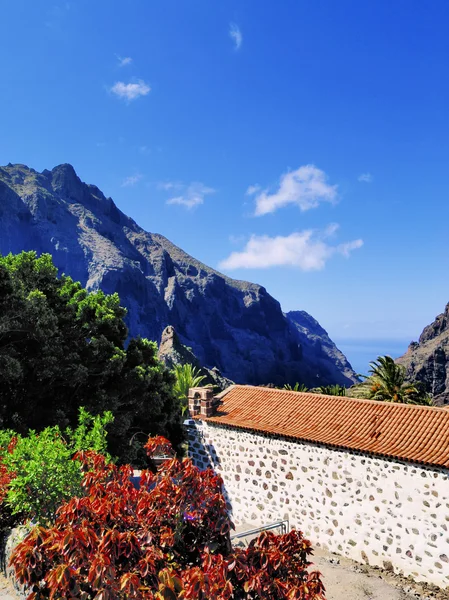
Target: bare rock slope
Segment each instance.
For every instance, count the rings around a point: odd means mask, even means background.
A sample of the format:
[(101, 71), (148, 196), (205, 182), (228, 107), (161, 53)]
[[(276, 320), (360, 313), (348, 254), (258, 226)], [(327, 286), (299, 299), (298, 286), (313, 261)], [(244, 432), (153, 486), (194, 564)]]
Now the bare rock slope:
[[(330, 338), (326, 330), (311, 315), (304, 311), (290, 311), (286, 315), (289, 320), (297, 330), (300, 341), (303, 357), (307, 363), (314, 365), (316, 372), (321, 378), (324, 374), (329, 381), (336, 381), (335, 372), (337, 370), (350, 380), (354, 380), (354, 372), (350, 364), (345, 355), (341, 352)], [(312, 371), (310, 374), (312, 378), (314, 374)]]
[(411, 380), (417, 380), (424, 383), (427, 391), (434, 396), (435, 404), (449, 404), (449, 304), (447, 304), (443, 313), (437, 316), (435, 320), (422, 331), (418, 342), (412, 342), (405, 354), (396, 361), (406, 367), (407, 378)]
[[(225, 377), (240, 383), (261, 384), (271, 382), (278, 384), (300, 381), (308, 385), (340, 384), (351, 385), (356, 377), (349, 364), (329, 355), (326, 349), (332, 343), (328, 338), (321, 346), (316, 340), (306, 349), (307, 333), (300, 332), (296, 323), (284, 315), (279, 304), (262, 286), (229, 278), (193, 258), (161, 235), (146, 232), (117, 208), (112, 199), (107, 197), (95, 186), (82, 183), (71, 165), (65, 164), (40, 173), (24, 165), (9, 165), (0, 169), (0, 253), (17, 252), (25, 249), (51, 253), (58, 268), (91, 289), (101, 289), (107, 293), (118, 292), (124, 305), (128, 308), (128, 324), (131, 336), (140, 335), (160, 343), (163, 330), (169, 325), (174, 327), (182, 343), (190, 348), (202, 365), (210, 368), (217, 367)], [(327, 355), (326, 364), (322, 362), (323, 352)]]

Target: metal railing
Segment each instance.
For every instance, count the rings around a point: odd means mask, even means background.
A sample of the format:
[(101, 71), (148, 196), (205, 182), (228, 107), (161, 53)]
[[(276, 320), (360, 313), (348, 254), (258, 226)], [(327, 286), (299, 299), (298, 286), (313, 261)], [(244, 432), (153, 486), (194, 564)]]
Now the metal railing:
[(264, 531), (267, 531), (275, 529), (280, 529), (280, 534), (285, 534), (289, 532), (289, 520), (282, 520), (277, 522), (276, 522), (256, 528), (237, 533), (231, 535), (231, 541), (252, 536), (255, 536)]

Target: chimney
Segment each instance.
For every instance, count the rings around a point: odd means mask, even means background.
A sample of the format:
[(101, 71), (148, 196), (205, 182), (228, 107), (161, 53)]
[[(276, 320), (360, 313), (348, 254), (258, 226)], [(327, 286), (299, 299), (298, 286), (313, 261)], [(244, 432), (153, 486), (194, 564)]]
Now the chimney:
[(201, 387), (194, 388), (190, 388), (188, 397), (189, 411), (191, 416), (199, 415), (204, 417), (208, 417), (212, 416), (214, 411), (213, 406), (213, 392), (211, 388)]

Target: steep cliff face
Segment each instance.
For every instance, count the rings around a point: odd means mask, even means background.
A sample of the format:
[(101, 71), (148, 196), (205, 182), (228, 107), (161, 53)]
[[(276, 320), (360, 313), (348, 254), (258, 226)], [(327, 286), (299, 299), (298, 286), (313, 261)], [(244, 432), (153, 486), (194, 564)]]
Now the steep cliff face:
[(313, 371), (309, 374), (311, 378), (316, 377), (318, 373), (330, 381), (337, 382), (339, 377), (342, 374), (349, 379), (354, 380), (354, 372), (345, 355), (341, 352), (330, 338), (326, 330), (311, 315), (304, 311), (290, 311), (286, 315), (291, 324), (295, 327), (299, 337), (303, 357), (306, 363), (313, 366)]
[(189, 346), (203, 366), (216, 367), (233, 381), (253, 384), (270, 382), (279, 383), (301, 381), (309, 385), (320, 385), (329, 383), (352, 384), (354, 372), (336, 362), (334, 370), (315, 358), (305, 347), (306, 332), (300, 335), (299, 329), (283, 314), (278, 302), (259, 285), (230, 279), (191, 257), (162, 236), (146, 232), (117, 208), (111, 198), (106, 198), (97, 187), (81, 182), (71, 165), (63, 165), (39, 173), (23, 165), (9, 165), (0, 169), (0, 253), (32, 250), (51, 253), (58, 268), (91, 289), (101, 288), (107, 293), (118, 292), (128, 311), (128, 325), (132, 336), (139, 334), (159, 342), (166, 325), (173, 325), (183, 345)]
[(405, 366), (408, 379), (421, 381), (426, 385), (426, 390), (434, 396), (435, 404), (449, 404), (449, 304), (447, 304), (443, 313), (437, 316), (435, 320), (423, 330), (418, 342), (412, 342), (407, 351), (402, 357), (398, 358), (396, 362)]

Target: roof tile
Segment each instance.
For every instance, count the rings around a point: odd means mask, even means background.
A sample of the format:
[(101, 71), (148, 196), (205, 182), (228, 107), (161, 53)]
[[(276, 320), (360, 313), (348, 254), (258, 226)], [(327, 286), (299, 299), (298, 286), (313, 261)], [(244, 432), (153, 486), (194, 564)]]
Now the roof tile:
[(380, 455), (449, 468), (449, 411), (435, 407), (418, 406), (315, 394), (248, 386), (237, 385), (230, 388), (228, 392), (220, 395), (222, 403), (213, 417), (196, 417), (215, 423), (252, 430), (263, 433), (278, 435)]

